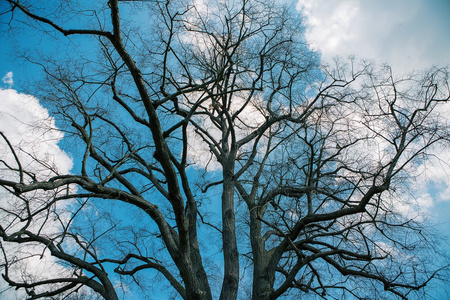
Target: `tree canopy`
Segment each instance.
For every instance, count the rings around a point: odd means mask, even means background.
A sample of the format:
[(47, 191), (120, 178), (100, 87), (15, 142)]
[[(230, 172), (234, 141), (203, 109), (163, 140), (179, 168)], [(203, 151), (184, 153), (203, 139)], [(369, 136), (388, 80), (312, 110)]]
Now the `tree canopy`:
[[(425, 172), (429, 161), (439, 158), (439, 148), (448, 147), (450, 133), (448, 119), (450, 92), (448, 68), (433, 68), (418, 74), (396, 77), (388, 66), (379, 67), (369, 62), (337, 59), (334, 65), (321, 64), (320, 55), (311, 50), (304, 38), (301, 16), (281, 5), (256, 0), (224, 1), (30, 1), (1, 0), (1, 21), (13, 35), (34, 34), (58, 47), (24, 50), (22, 58), (41, 67), (43, 76), (29, 86), (29, 93), (35, 95), (49, 111), (42, 123), (26, 125), (46, 132), (39, 141), (17, 142), (1, 131), (0, 183), (1, 187), (0, 236), (2, 240), (2, 276), (9, 286), (24, 290), (28, 298), (85, 299), (124, 299), (133, 293), (149, 299), (154, 291), (176, 299), (271, 299), (284, 298), (342, 299), (346, 297), (361, 299), (407, 299), (426, 295), (426, 285), (446, 272), (436, 240), (416, 206), (415, 183)], [(73, 161), (73, 168), (62, 167), (50, 152), (32, 150), (55, 139)], [(42, 272), (28, 266), (46, 261)]]

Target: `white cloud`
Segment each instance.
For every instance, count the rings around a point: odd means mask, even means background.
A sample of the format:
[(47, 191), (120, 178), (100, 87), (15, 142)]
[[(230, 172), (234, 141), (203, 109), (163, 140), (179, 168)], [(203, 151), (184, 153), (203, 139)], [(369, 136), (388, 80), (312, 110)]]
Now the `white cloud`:
[(444, 191), (439, 193), (438, 196), (438, 200), (443, 201), (450, 201), (450, 188), (448, 185), (447, 187)]
[[(55, 125), (55, 120), (49, 116), (48, 111), (40, 105), (38, 99), (30, 95), (22, 94), (12, 89), (0, 89), (0, 98), (2, 102), (0, 109), (0, 129), (8, 138), (12, 144), (19, 152), (21, 156), (22, 164), (37, 173), (39, 176), (46, 177), (53, 175), (57, 172), (62, 173), (68, 173), (72, 166), (72, 162), (65, 152), (60, 149), (58, 145), (59, 141), (63, 138), (62, 132), (57, 129)], [(1, 153), (9, 153), (7, 146), (3, 140), (0, 145), (0, 149)], [(45, 161), (46, 167), (37, 161)], [(49, 171), (49, 166), (54, 171)]]
[(356, 37), (353, 28), (354, 22), (359, 11), (359, 6), (357, 1), (346, 1), (332, 2), (327, 5), (320, 4), (320, 1), (299, 0), (298, 7), (302, 9), (307, 18), (308, 27), (307, 36), (315, 49), (323, 52), (324, 53), (333, 53), (344, 43)]
[[(55, 127), (55, 121), (33, 96), (19, 93), (12, 89), (0, 89), (0, 98), (2, 102), (0, 109), (0, 131), (5, 135), (15, 151), (21, 163), (21, 167), (27, 171), (35, 173), (38, 179), (45, 179), (58, 173), (67, 174), (73, 166), (72, 161), (65, 152), (59, 148), (58, 143), (64, 135)], [(48, 251), (43, 246), (26, 244), (20, 245), (3, 243), (2, 247), (6, 250), (8, 261), (17, 263), (14, 268), (10, 270), (9, 276), (19, 281), (24, 278), (26, 273), (41, 279), (49, 278), (70, 271), (56, 262), (55, 258), (49, 255)], [(53, 198), (55, 192), (37, 192), (33, 195), (27, 195), (22, 199), (14, 196), (4, 189), (0, 189), (0, 217), (3, 227), (9, 231), (25, 224), (13, 214), (24, 214), (23, 206), (27, 205), (32, 212), (41, 207), (49, 200)], [(18, 168), (18, 164), (4, 139), (0, 137), (0, 156), (2, 160), (0, 164), (0, 175), (2, 179), (18, 180), (17, 172), (13, 172), (9, 168)], [(45, 217), (45, 210), (41, 219), (38, 215), (28, 229), (32, 231), (39, 229), (44, 234), (51, 235), (58, 231), (60, 225), (56, 219)], [(6, 282), (0, 280), (0, 298), (11, 299), (25, 299), (24, 291), (18, 291), (8, 288)], [(4, 256), (0, 253), (0, 263), (4, 263)], [(66, 215), (59, 213), (60, 217), (64, 219)], [(12, 82), (12, 72), (10, 77)]]
[(346, 57), (352, 55), (362, 59), (370, 59), (383, 63), (388, 63), (392, 65), (397, 73), (423, 69), (433, 65), (446, 65), (450, 63), (450, 41), (448, 37), (450, 22), (448, 18), (442, 11), (448, 11), (450, 4), (443, 1), (435, 1), (432, 6), (426, 0), (392, 1), (385, 0), (370, 1), (344, 0), (340, 1), (318, 0), (298, 0), (297, 9), (302, 10), (306, 17), (308, 26), (306, 36), (314, 48), (322, 52), (323, 58), (326, 61), (336, 56)]
[(7, 73), (2, 79), (3, 83), (7, 85), (8, 88), (12, 88), (13, 84), (14, 86), (13, 75), (13, 71), (12, 73), (11, 71)]

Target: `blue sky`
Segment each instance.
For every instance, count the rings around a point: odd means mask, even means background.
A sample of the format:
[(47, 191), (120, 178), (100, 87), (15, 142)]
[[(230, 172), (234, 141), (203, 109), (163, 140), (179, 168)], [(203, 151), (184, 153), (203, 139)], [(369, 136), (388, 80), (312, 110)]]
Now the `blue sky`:
[[(308, 26), (307, 33), (307, 38), (314, 48), (322, 53), (324, 61), (336, 56), (346, 57), (352, 55), (361, 58), (374, 60), (378, 62), (391, 64), (396, 72), (408, 72), (425, 68), (434, 65), (442, 66), (450, 64), (450, 19), (448, 15), (450, 11), (450, 0), (372, 0), (368, 1), (356, 0), (300, 0), (295, 3), (289, 0), (279, 0), (291, 5), (305, 14)], [(16, 49), (7, 34), (2, 34), (0, 50), (0, 73), (2, 77), (11, 70), (16, 76), (16, 87), (23, 75), (24, 65), (14, 60)], [(27, 36), (26, 40), (39, 44), (39, 40), (32, 36)], [(7, 29), (4, 24), (2, 30)]]
[[(308, 27), (306, 35), (313, 48), (322, 53), (322, 60), (326, 62), (337, 56), (345, 57), (353, 55), (360, 59), (369, 59), (381, 64), (388, 63), (393, 66), (395, 74), (402, 74), (423, 69), (434, 65), (443, 66), (450, 65), (450, 0), (372, 0), (368, 1), (356, 0), (300, 0), (292, 5), (304, 13)], [(36, 67), (27, 67), (22, 63), (14, 58), (17, 51), (16, 45), (8, 35), (4, 33), (0, 36), (0, 79), (4, 77), (8, 72), (12, 72), (14, 83), (12, 87), (22, 92), (26, 87), (27, 78), (39, 75)], [(439, 193), (445, 191), (441, 188), (436, 188), (434, 184), (425, 184), (424, 188), (431, 199), (426, 200), (425, 207), (431, 220), (440, 224), (438, 230), (444, 233), (450, 233), (450, 222), (448, 218), (450, 214), (450, 197), (438, 197)], [(21, 43), (39, 44), (40, 40), (32, 36), (27, 36)], [(4, 82), (0, 82), (0, 88), (10, 87), (6, 77)], [(443, 183), (441, 177), (438, 184), (448, 185), (449, 179)], [(8, 29), (4, 24), (0, 24), (2, 32)], [(42, 42), (40, 46), (45, 48), (46, 44)], [(0, 8), (5, 5), (2, 1)]]

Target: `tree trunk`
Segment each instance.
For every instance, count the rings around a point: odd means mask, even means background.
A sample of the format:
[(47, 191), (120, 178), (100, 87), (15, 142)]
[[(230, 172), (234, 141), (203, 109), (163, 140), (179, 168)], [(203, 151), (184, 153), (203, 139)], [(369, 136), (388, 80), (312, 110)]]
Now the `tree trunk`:
[(252, 296), (252, 300), (264, 300), (269, 299), (273, 291), (274, 280), (275, 278), (274, 268), (270, 268), (269, 264), (270, 262), (270, 255), (265, 249), (265, 242), (261, 235), (261, 222), (257, 219), (259, 208), (254, 206), (250, 211), (250, 221), (251, 219), (250, 234), (251, 244), (253, 256), (253, 275)]
[(222, 289), (220, 297), (221, 300), (233, 300), (237, 298), (237, 294), (239, 282), (239, 255), (237, 247), (235, 222), (234, 201), (234, 156), (230, 154), (228, 159), (223, 163), (223, 182), (222, 205), (222, 223), (223, 228), (222, 232), (223, 242), (224, 268), (224, 277)]

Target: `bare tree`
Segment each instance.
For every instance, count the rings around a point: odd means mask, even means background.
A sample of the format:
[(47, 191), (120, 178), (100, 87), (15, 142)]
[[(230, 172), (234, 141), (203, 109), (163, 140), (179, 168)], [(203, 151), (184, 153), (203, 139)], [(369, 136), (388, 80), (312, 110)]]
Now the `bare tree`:
[[(301, 297), (306, 293), (324, 299), (397, 297), (405, 299), (426, 286), (445, 266), (439, 264), (431, 235), (427, 235), (422, 219), (404, 209), (415, 198), (409, 192), (419, 166), (423, 166), (431, 150), (448, 144), (450, 130), (440, 114), (450, 99), (448, 69), (433, 69), (422, 74), (397, 79), (388, 67), (377, 69), (372, 64), (337, 61), (335, 66), (319, 66), (319, 58), (304, 41), (301, 20), (286, 8), (260, 1), (110, 1), (102, 3), (56, 1), (56, 6), (30, 1), (3, 0), (2, 22), (13, 31), (22, 26), (46, 36), (69, 41), (66, 55), (26, 56), (27, 61), (42, 65), (46, 77), (32, 91), (48, 107), (64, 134), (76, 167), (66, 174), (39, 158), (49, 175), (41, 178), (20, 161), (23, 150), (13, 146), (6, 135), (1, 134), (12, 161), (2, 160), (0, 185), (14, 196), (15, 205), (3, 206), (0, 232), (3, 242), (3, 277), (10, 286), (24, 289), (30, 298), (59, 297), (94, 297), (90, 290), (106, 299), (120, 299), (120, 280), (130, 289), (166, 286), (148, 277), (164, 278), (177, 299), (235, 299), (246, 293), (242, 288), (248, 278), (251, 299), (274, 299), (284, 296)], [(65, 270), (50, 278), (39, 278), (18, 269), (28, 257), (17, 254), (51, 255)], [(10, 252), (16, 244), (22, 247), (20, 251)], [(80, 37), (91, 44), (79, 44)]]

